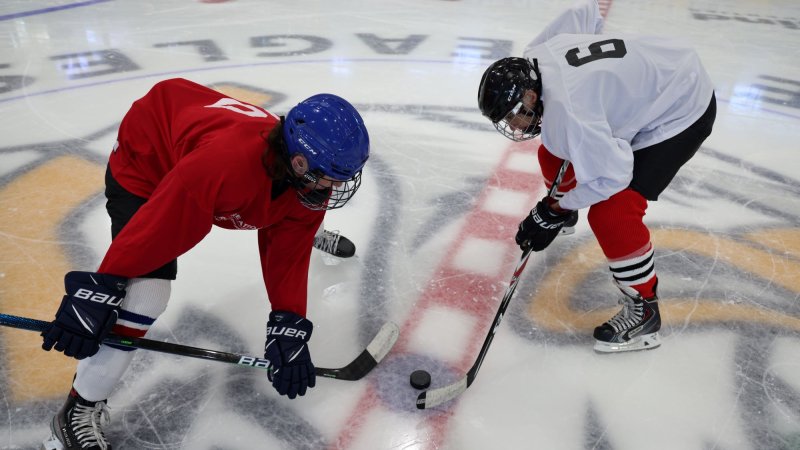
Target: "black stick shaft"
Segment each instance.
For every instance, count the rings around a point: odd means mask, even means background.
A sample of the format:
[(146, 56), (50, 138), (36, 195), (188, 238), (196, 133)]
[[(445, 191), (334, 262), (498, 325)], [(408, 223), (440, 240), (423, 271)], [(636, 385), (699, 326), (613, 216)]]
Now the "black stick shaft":
[[(515, 269), (509, 284), (493, 321), (493, 324), (486, 337), (475, 362), (467, 374), (467, 387), (472, 384), (492, 342), (497, 329), (509, 304), (518, 283), (519, 278), (525, 267), (531, 253), (531, 249), (527, 248), (523, 253)], [(548, 192), (548, 196), (553, 198), (558, 188), (569, 165), (569, 161), (564, 160)]]
[[(270, 366), (269, 361), (262, 358), (194, 347), (143, 338), (121, 336), (111, 333), (104, 340), (104, 344), (111, 344), (195, 358), (228, 363), (268, 370)], [(41, 332), (45, 329), (49, 322), (6, 314), (0, 314), (0, 325), (32, 331)], [(352, 374), (348, 373), (342, 369), (332, 369), (317, 367), (316, 374), (330, 378), (352, 379)], [(372, 368), (364, 367), (367, 371)]]
[[(474, 381), (491, 344), (515, 290), (520, 276), (526, 265), (532, 251), (527, 247), (523, 252), (495, 316), (492, 325), (487, 334), (476, 359), (473, 365), (462, 379), (450, 385), (420, 393), (416, 403), (418, 410), (436, 406), (444, 402), (451, 400), (466, 390)], [(556, 177), (548, 192), (548, 196), (554, 197), (570, 162), (565, 160), (562, 164)]]

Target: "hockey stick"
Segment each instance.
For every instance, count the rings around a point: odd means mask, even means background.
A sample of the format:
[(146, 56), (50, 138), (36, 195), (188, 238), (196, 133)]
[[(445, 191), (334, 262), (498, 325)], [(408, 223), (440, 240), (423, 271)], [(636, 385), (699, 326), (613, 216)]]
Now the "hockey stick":
[[(251, 356), (230, 353), (141, 338), (120, 336), (112, 333), (105, 338), (103, 343), (135, 348), (195, 358), (229, 363), (266, 370), (270, 369), (270, 364), (268, 360)], [(397, 325), (391, 322), (386, 322), (381, 329), (362, 353), (346, 366), (336, 369), (316, 367), (316, 375), (324, 377), (352, 381), (359, 380), (372, 370), (383, 358), (393, 346), (399, 335), (399, 329)], [(0, 313), (0, 325), (32, 331), (42, 332), (49, 323), (44, 321), (5, 314)]]
[[(454, 383), (438, 388), (425, 391), (419, 394), (416, 403), (417, 409), (424, 409), (434, 407), (453, 399), (465, 391), (474, 381), (486, 355), (515, 290), (520, 276), (526, 265), (532, 250), (528, 247), (523, 253), (515, 269), (493, 321), (493, 325), (489, 330), (476, 360), (465, 376)], [(548, 193), (549, 197), (554, 197), (556, 191), (570, 162), (565, 160), (562, 164), (556, 177)]]

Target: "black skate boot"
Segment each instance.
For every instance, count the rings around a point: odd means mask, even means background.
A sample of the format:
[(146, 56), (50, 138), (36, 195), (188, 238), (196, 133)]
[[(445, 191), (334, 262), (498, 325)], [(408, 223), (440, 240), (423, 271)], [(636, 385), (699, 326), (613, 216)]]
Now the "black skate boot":
[(660, 346), (659, 330), (661, 325), (657, 294), (651, 298), (645, 299), (634, 289), (627, 287), (619, 286), (626, 297), (619, 301), (623, 309), (607, 322), (595, 329), (593, 335), (596, 340), (594, 351), (605, 353), (650, 349)]
[(102, 431), (101, 426), (110, 422), (106, 401), (91, 402), (84, 399), (73, 389), (72, 389), (65, 404), (54, 417), (51, 423), (51, 437), (43, 443), (42, 450), (65, 450), (82, 449), (111, 450), (112, 446), (108, 444)]
[(569, 219), (565, 222), (561, 230), (561, 235), (570, 235), (575, 233), (575, 227), (579, 219), (579, 215), (578, 210), (574, 210), (571, 214)]
[(347, 258), (352, 257), (355, 253), (355, 246), (353, 242), (344, 236), (340, 235), (338, 231), (333, 231), (323, 230), (323, 233), (316, 237), (314, 241), (314, 248), (341, 258)]

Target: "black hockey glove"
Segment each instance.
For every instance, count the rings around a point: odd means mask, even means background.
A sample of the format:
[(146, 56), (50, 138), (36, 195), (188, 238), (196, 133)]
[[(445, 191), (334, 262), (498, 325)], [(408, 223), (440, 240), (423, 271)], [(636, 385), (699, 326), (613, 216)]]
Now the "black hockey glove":
[(268, 372), (268, 376), (274, 387), (280, 395), (286, 395), (293, 400), (297, 395), (304, 396), (307, 389), (315, 387), (315, 368), (312, 362), (307, 344), (311, 336), (313, 328), (312, 322), (292, 312), (280, 311), (274, 311), (270, 313), (267, 325), (267, 337), (265, 347), (265, 358), (271, 362), (271, 368)]
[(560, 214), (554, 211), (549, 205), (550, 198), (546, 198), (538, 202), (535, 208), (531, 210), (530, 214), (520, 223), (518, 231), (516, 235), (516, 242), (523, 251), (529, 248), (535, 251), (540, 251), (549, 246), (559, 233), (564, 224), (572, 216), (572, 211), (568, 211)]
[(55, 346), (55, 351), (63, 351), (66, 356), (71, 356), (79, 360), (92, 356), (97, 353), (102, 342), (116, 322), (120, 305), (126, 294), (127, 278), (104, 274), (72, 271), (65, 275), (65, 293), (55, 318), (41, 334), (43, 338), (43, 349), (49, 351)]

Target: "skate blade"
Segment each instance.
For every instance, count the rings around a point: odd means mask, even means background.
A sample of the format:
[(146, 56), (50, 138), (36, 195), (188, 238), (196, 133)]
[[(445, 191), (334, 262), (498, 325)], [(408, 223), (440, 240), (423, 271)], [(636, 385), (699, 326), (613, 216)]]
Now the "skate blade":
[(50, 426), (51, 436), (47, 439), (43, 441), (42, 446), (42, 450), (64, 450), (64, 446), (57, 436), (57, 431), (58, 427), (56, 422), (57, 420), (57, 416), (54, 416), (51, 422)]
[(565, 227), (567, 226), (563, 227), (562, 228), (560, 232), (561, 235), (571, 235), (575, 233), (575, 227)]
[(613, 343), (598, 341), (595, 342), (594, 348), (595, 352), (602, 353), (614, 353), (654, 349), (662, 345), (657, 331), (656, 333), (639, 336), (625, 343)]
[(343, 258), (338, 257), (334, 255), (324, 252), (320, 251), (321, 254), (320, 257), (322, 261), (325, 266), (335, 266), (340, 264), (343, 262)]
[(43, 441), (41, 449), (44, 450), (64, 450), (64, 447), (60, 441), (55, 436), (51, 436), (48, 440)]

